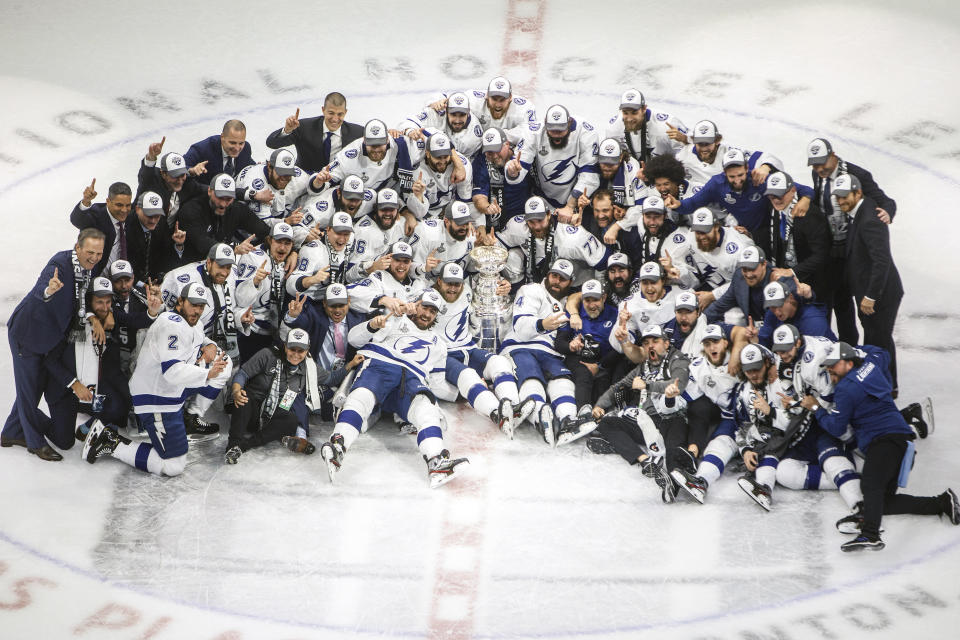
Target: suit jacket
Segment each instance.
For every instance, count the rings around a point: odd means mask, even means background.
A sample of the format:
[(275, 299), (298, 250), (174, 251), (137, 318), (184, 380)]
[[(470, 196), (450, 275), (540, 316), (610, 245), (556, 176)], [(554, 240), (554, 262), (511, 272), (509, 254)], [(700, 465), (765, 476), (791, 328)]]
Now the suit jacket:
[[(799, 280), (811, 286), (821, 301), (827, 299), (826, 293), (830, 288), (828, 269), (832, 244), (832, 237), (828, 223), (819, 206), (813, 201), (805, 216), (793, 219), (792, 231), (797, 263), (793, 269)], [(769, 223), (753, 232), (754, 242), (763, 249), (771, 263), (777, 267), (786, 268), (785, 260), (786, 242), (781, 239), (779, 231), (779, 213), (770, 205)]]
[(180, 210), (179, 217), (180, 229), (186, 232), (184, 263), (206, 260), (210, 248), (218, 242), (233, 243), (239, 230), (252, 234), (256, 234), (258, 241), (263, 241), (270, 231), (270, 227), (256, 216), (246, 203), (235, 201), (228, 206), (223, 216), (217, 216), (211, 207), (209, 198), (205, 196), (191, 201)]
[[(751, 314), (750, 304), (751, 300), (751, 290), (743, 276), (741, 269), (737, 268), (734, 272), (730, 285), (725, 293), (721, 297), (710, 304), (704, 312), (709, 323), (718, 323), (723, 322), (725, 312), (735, 307), (739, 307), (747, 318), (752, 317), (757, 322), (763, 319), (765, 312), (762, 306), (762, 296), (759, 301), (759, 307)], [(757, 290), (761, 292), (764, 287), (771, 281), (772, 269), (772, 264), (768, 261), (766, 278), (757, 285)]]
[[(860, 180), (864, 198), (869, 198), (890, 214), (891, 221), (896, 213), (896, 202), (885, 194), (876, 182), (869, 171), (855, 164), (840, 159), (838, 175), (847, 174), (856, 176)], [(812, 170), (812, 176), (815, 195), (815, 202), (823, 206), (823, 191), (825, 180)], [(831, 212), (827, 211), (823, 213), (829, 214)]]
[[(283, 135), (283, 127), (271, 133), (267, 138), (266, 145), (273, 150), (293, 144), (297, 152), (297, 165), (306, 171), (312, 173), (320, 170), (329, 164), (332, 159), (324, 152), (323, 146), (324, 132), (323, 128), (324, 116), (300, 119), (300, 126), (289, 134)], [(363, 137), (364, 126), (344, 121), (341, 126), (340, 133), (342, 141), (342, 148), (357, 139)]]
[[(144, 191), (153, 191), (161, 197), (165, 214), (169, 217), (170, 205), (170, 199), (173, 192), (167, 186), (160, 174), (158, 166), (148, 167), (142, 158), (138, 178), (138, 189), (134, 202)], [(207, 187), (199, 183), (192, 177), (188, 176), (179, 194), (180, 207), (190, 200), (207, 194)]]
[(849, 287), (858, 303), (864, 297), (868, 297), (876, 301), (879, 307), (883, 300), (899, 300), (903, 294), (902, 282), (892, 257), (889, 238), (889, 227), (876, 216), (877, 203), (871, 199), (864, 197), (847, 232), (846, 249), (847, 266), (846, 275)]
[[(310, 357), (317, 360), (324, 341), (330, 330), (330, 319), (327, 315), (321, 302), (308, 300), (299, 316), (287, 326), (291, 328), (299, 328), (305, 330), (310, 337)], [(356, 325), (366, 321), (365, 316), (349, 308), (345, 318), (348, 333)], [(346, 373), (345, 366), (332, 373), (331, 378), (324, 383), (328, 386), (334, 387), (340, 384)], [(346, 362), (350, 361), (356, 354), (356, 349), (347, 341)]]
[[(207, 161), (206, 173), (198, 177), (198, 183), (207, 184), (216, 175), (223, 172), (223, 153), (220, 135), (214, 135), (192, 144), (184, 156), (185, 161), (188, 167), (192, 167), (203, 161)], [(235, 161), (235, 167), (234, 178), (245, 167), (254, 164), (252, 157), (252, 148), (249, 142), (245, 142), (243, 147)]]
[[(20, 349), (37, 354), (48, 354), (64, 339), (74, 317), (74, 291), (75, 281), (71, 257), (72, 251), (68, 250), (56, 253), (47, 263), (30, 292), (19, 303), (8, 320), (8, 332), (10, 337), (18, 343)], [(56, 269), (63, 286), (46, 301), (43, 300), (43, 293)]]
[[(104, 247), (103, 256), (93, 271), (97, 274), (101, 273), (109, 264), (109, 257), (117, 236), (117, 231), (114, 225), (114, 219), (107, 209), (105, 203), (94, 203), (89, 209), (83, 210), (79, 201), (70, 214), (70, 221), (77, 229), (96, 228), (103, 232), (106, 236)], [(125, 224), (129, 222), (131, 218), (136, 219), (135, 212), (128, 214)], [(129, 255), (129, 226), (127, 226), (128, 246)]]

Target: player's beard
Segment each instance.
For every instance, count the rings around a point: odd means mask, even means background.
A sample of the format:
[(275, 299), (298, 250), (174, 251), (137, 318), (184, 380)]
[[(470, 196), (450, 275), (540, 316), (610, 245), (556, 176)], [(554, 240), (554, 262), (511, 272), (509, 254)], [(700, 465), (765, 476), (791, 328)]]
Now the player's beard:
[(570, 135), (568, 131), (563, 137), (559, 138), (555, 138), (548, 135), (548, 139), (551, 147), (555, 149), (561, 149), (565, 147), (569, 139)]

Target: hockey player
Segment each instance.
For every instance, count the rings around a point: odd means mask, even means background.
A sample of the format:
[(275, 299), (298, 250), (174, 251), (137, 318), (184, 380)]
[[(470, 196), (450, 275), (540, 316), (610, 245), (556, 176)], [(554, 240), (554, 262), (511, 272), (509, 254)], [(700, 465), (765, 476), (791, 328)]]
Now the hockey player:
[[(631, 259), (641, 264), (647, 262), (660, 260), (664, 246), (677, 230), (677, 224), (667, 217), (662, 198), (657, 195), (647, 195), (639, 204), (628, 209), (622, 219), (617, 220), (606, 229), (603, 235), (603, 243), (610, 245), (617, 243), (632, 250)], [(623, 226), (628, 227), (626, 231), (621, 230)], [(636, 220), (640, 220), (640, 225), (636, 225)]]
[(366, 277), (367, 273), (357, 264), (350, 266), (356, 245), (351, 216), (344, 211), (334, 214), (322, 238), (305, 244), (300, 249), (297, 265), (286, 281), (286, 292), (292, 296), (304, 291), (315, 300), (322, 299), (325, 288), (332, 283), (350, 284)]
[(179, 302), (179, 292), (183, 286), (192, 282), (203, 285), (204, 294), (209, 298), (202, 312), (200, 321), (201, 331), (234, 359), (239, 356), (236, 333), (239, 314), (252, 304), (256, 295), (256, 290), (250, 286), (238, 290), (238, 285), (244, 278), (235, 267), (235, 253), (227, 244), (216, 244), (211, 248), (206, 261), (188, 264), (167, 273), (162, 284), (162, 297), (168, 310), (173, 310)]
[[(742, 233), (752, 233), (766, 222), (768, 205), (764, 197), (765, 182), (755, 183), (749, 175), (760, 161), (761, 155), (758, 151), (747, 157), (741, 149), (729, 148), (722, 158), (723, 174), (714, 175), (700, 190), (681, 201), (672, 196), (664, 197), (666, 208), (676, 211), (678, 215), (688, 215), (702, 207), (713, 206), (721, 208), (734, 217)], [(798, 189), (800, 197), (793, 214), (801, 217), (809, 206), (813, 193), (812, 189), (801, 185)]]
[(445, 108), (437, 110), (431, 105), (413, 117), (407, 119), (398, 127), (413, 140), (421, 140), (427, 128), (438, 130), (447, 135), (456, 151), (471, 159), (478, 153), (481, 147), (481, 140), (484, 127), (471, 112), (470, 101), (465, 93), (457, 92), (450, 95), (446, 100)]
[(952, 488), (937, 497), (919, 497), (897, 493), (898, 487), (906, 487), (914, 456), (913, 434), (894, 404), (892, 396), (892, 379), (888, 369), (889, 355), (881, 349), (869, 346), (873, 358), (868, 358), (867, 351), (855, 349), (846, 343), (840, 342), (832, 346), (830, 352), (823, 361), (835, 386), (835, 409), (827, 411), (814, 396), (804, 396), (801, 407), (809, 411), (814, 411), (819, 425), (833, 436), (843, 437), (851, 427), (858, 449), (864, 453), (865, 460), (862, 473), (863, 505), (862, 513), (848, 516), (837, 523), (838, 529), (844, 531), (843, 525), (850, 525), (860, 535), (840, 546), (843, 551), (880, 550), (885, 546), (880, 537), (881, 517), (886, 514), (946, 515), (952, 524), (960, 526), (960, 503)]
[(468, 205), (463, 202), (455, 201), (448, 204), (441, 219), (430, 219), (421, 221), (411, 237), (410, 244), (414, 250), (414, 269), (416, 276), (425, 278), (429, 284), (435, 282), (440, 270), (441, 265), (452, 262), (457, 264), (466, 271), (468, 269), (469, 255), (476, 243), (476, 237), (471, 231), (471, 215)]
[[(552, 207), (558, 207), (558, 215), (565, 221), (572, 220), (580, 195), (591, 196), (599, 184), (597, 158), (599, 144), (595, 128), (588, 122), (574, 120), (563, 105), (553, 105), (547, 110), (544, 123), (530, 123), (518, 145), (520, 157), (508, 166), (507, 182), (513, 184), (519, 183), (526, 179), (528, 172), (532, 172), (539, 192)], [(516, 178), (511, 177), (515, 162), (519, 163), (520, 168)]]
[[(495, 127), (508, 131), (521, 127), (528, 123), (537, 122), (537, 118), (535, 106), (525, 98), (513, 95), (510, 82), (504, 76), (497, 76), (492, 79), (488, 85), (486, 92), (477, 90), (465, 93), (468, 98), (471, 112), (484, 128)], [(447, 97), (429, 104), (429, 107), (439, 112), (447, 107)]]
[[(709, 120), (700, 120), (688, 134), (691, 143), (684, 146), (676, 157), (684, 166), (686, 178), (694, 183), (705, 184), (715, 175), (723, 173), (722, 161), (730, 147), (722, 141), (723, 137), (714, 122)], [(784, 170), (779, 158), (770, 154), (760, 153), (754, 167), (750, 173), (751, 180), (757, 185), (763, 184), (772, 172)], [(744, 154), (747, 158), (754, 156), (752, 152), (744, 150)]]
[[(702, 356), (693, 359), (690, 366), (689, 382), (682, 395), (686, 402), (691, 445), (702, 451), (702, 456), (694, 475), (684, 468), (673, 469), (671, 475), (678, 487), (702, 504), (705, 499), (709, 486), (720, 478), (726, 465), (739, 452), (735, 440), (737, 430), (733, 412), (735, 397), (735, 388), (739, 381), (730, 371), (730, 362), (739, 362), (739, 353), (733, 354), (733, 341), (720, 325), (712, 324), (707, 326), (701, 339)], [(710, 438), (703, 447), (706, 436)], [(739, 349), (746, 345), (738, 344)]]
[(821, 430), (812, 420), (812, 415), (790, 405), (790, 385), (778, 377), (775, 356), (763, 347), (751, 343), (741, 351), (741, 366), (745, 378), (735, 390), (736, 400), (735, 419), (738, 426), (737, 443), (748, 472), (738, 479), (739, 487), (765, 510), (771, 510), (773, 488), (777, 482), (791, 489), (840, 489), (841, 496), (852, 510), (861, 499), (859, 483), (851, 460), (841, 453), (836, 440)]
[(622, 252), (618, 252), (611, 255), (607, 262), (605, 290), (608, 304), (619, 307), (626, 299), (640, 291), (640, 280), (635, 277), (630, 258)]
[(687, 129), (681, 121), (664, 112), (655, 112), (647, 108), (644, 95), (638, 90), (630, 88), (621, 95), (618, 115), (610, 119), (603, 137), (617, 139), (642, 166), (653, 157), (663, 155), (674, 155), (681, 151), (686, 141)]
[(446, 344), (432, 329), (443, 303), (440, 293), (428, 289), (416, 302), (397, 310), (399, 314), (380, 315), (351, 329), (348, 340), (366, 359), (347, 398), (329, 441), (321, 446), (321, 454), (326, 463), (331, 483), (342, 464), (345, 452), (374, 420), (374, 411), (393, 412), (416, 427), (418, 447), (426, 462), (431, 487), (441, 486), (463, 470), (460, 464), (468, 462), (466, 458), (452, 459), (443, 445), (442, 416), (435, 397), (427, 385), (427, 376), (432, 372), (443, 370), (447, 355)]
[(398, 216), (399, 208), (399, 197), (396, 191), (388, 187), (378, 192), (375, 211), (354, 224), (355, 249), (350, 258), (348, 269), (356, 273), (364, 273), (368, 275), (385, 268), (389, 265), (389, 257), (384, 253), (391, 245), (409, 235), (405, 228), (406, 221)]
[(676, 297), (683, 290), (678, 287), (666, 285), (665, 273), (659, 264), (651, 261), (642, 265), (638, 273), (640, 284), (640, 295), (635, 294), (626, 298), (619, 306), (618, 327), (611, 333), (610, 343), (616, 351), (623, 353), (635, 363), (641, 362), (643, 355), (638, 345), (640, 336), (645, 327), (652, 324), (661, 325), (673, 318), (675, 311), (674, 306)]
[(242, 317), (237, 338), (241, 362), (245, 362), (262, 348), (270, 347), (275, 344), (280, 322), (285, 312), (285, 299), (287, 283), (286, 261), (293, 249), (293, 230), (291, 226), (282, 222), (273, 226), (270, 234), (263, 246), (240, 257), (235, 268), (242, 273), (237, 288), (237, 295), (245, 300), (252, 299)]
[[(712, 210), (702, 206), (693, 213), (689, 232), (676, 231), (664, 248), (660, 262), (669, 275), (685, 286), (696, 290), (701, 311), (725, 293), (737, 267), (739, 254), (742, 248), (754, 244), (751, 239), (734, 229), (722, 226)], [(730, 324), (741, 324), (744, 320), (742, 314), (737, 314), (735, 310), (729, 310), (726, 319)]]
[[(479, 347), (471, 333), (470, 318), (472, 295), (469, 285), (465, 281), (465, 272), (460, 265), (449, 261), (442, 268), (434, 288), (439, 292), (445, 303), (437, 315), (436, 331), (447, 346), (447, 356), (443, 382), (430, 384), (440, 398), (454, 403), (461, 394), (479, 414), (490, 417), (509, 438), (513, 438), (515, 416), (521, 422), (534, 409), (531, 401), (521, 414), (517, 383), (513, 370), (513, 364), (506, 356), (493, 354)], [(502, 280), (500, 290), (504, 295), (509, 293), (509, 282)], [(487, 389), (484, 379), (493, 382), (493, 392)]]
[[(624, 211), (638, 202), (638, 195), (643, 185), (639, 178), (641, 171), (639, 163), (624, 151), (617, 140), (612, 138), (606, 138), (600, 143), (597, 158), (599, 181), (598, 189), (609, 190), (613, 195), (613, 204)], [(581, 210), (589, 205), (589, 198), (585, 195), (581, 195), (578, 203)]]
[[(417, 179), (413, 183), (410, 195), (405, 200), (408, 210), (418, 219), (441, 217), (444, 208), (453, 201), (470, 202), (472, 197), (472, 165), (465, 156), (452, 149), (450, 138), (442, 133), (434, 133), (428, 137), (423, 161), (419, 166)], [(463, 172), (466, 178), (457, 183), (452, 182), (455, 172)]]
[[(701, 339), (708, 323), (699, 308), (696, 295), (690, 291), (681, 291), (674, 300), (674, 317), (666, 321), (662, 326), (664, 334), (673, 347), (681, 351), (691, 359), (699, 357), (702, 349)], [(729, 333), (730, 325), (724, 325), (725, 330)]]
[[(685, 401), (681, 396), (685, 389), (689, 378), (689, 359), (671, 346), (659, 325), (650, 324), (643, 329), (641, 344), (645, 357), (643, 361), (606, 391), (598, 400), (593, 412), (594, 418), (600, 420), (598, 430), (618, 454), (631, 464), (639, 464), (644, 475), (655, 479), (661, 490), (661, 498), (666, 504), (675, 501), (677, 488), (668, 472), (681, 467), (692, 473), (694, 469), (694, 457), (688, 446), (688, 424), (684, 413)], [(639, 401), (635, 403), (624, 399), (625, 395), (640, 392)], [(618, 404), (620, 411), (611, 412)]]
[[(279, 149), (272, 152), (266, 163), (251, 165), (243, 169), (237, 178), (237, 190), (243, 192), (245, 200), (252, 211), (267, 224), (271, 226), (283, 221), (292, 226), (301, 223), (304, 213), (295, 207), (295, 202), (307, 193), (318, 194), (323, 188), (323, 180), (316, 174), (311, 175), (296, 166), (293, 154), (288, 149)], [(274, 196), (268, 201), (262, 202), (254, 197), (259, 191), (267, 190)]]
[[(540, 282), (556, 259), (561, 258), (595, 269), (605, 269), (610, 250), (602, 245), (597, 238), (580, 226), (560, 224), (555, 212), (550, 212), (544, 199), (535, 195), (526, 202), (524, 216), (516, 216), (508, 222), (503, 230), (496, 235), (501, 245), (509, 251), (507, 266), (508, 278), (511, 282), (532, 283)], [(585, 274), (586, 269), (581, 268), (578, 280), (586, 280), (591, 274)]]
[(185, 419), (184, 399), (196, 395), (194, 407), (202, 415), (217, 397), (232, 373), (232, 361), (214, 342), (204, 336), (200, 320), (210, 295), (202, 284), (191, 282), (184, 285), (176, 301), (175, 311), (163, 312), (149, 329), (130, 385), (135, 411), (141, 426), (147, 431), (151, 441), (136, 445), (105, 427), (101, 421), (94, 422), (83, 448), (82, 457), (91, 464), (104, 455), (109, 455), (141, 470), (160, 475), (173, 476), (181, 474), (185, 468), (188, 446)]
[(808, 285), (798, 286), (794, 278), (782, 278), (766, 285), (763, 290), (763, 303), (766, 310), (763, 323), (757, 333), (757, 337), (760, 343), (769, 348), (772, 344), (772, 336), (777, 327), (786, 322), (793, 324), (802, 335), (823, 336), (833, 341), (837, 338), (831, 329), (825, 306), (812, 300), (812, 293)]
[(543, 281), (525, 285), (518, 290), (514, 301), (512, 325), (502, 344), (501, 353), (510, 356), (516, 365), (517, 378), (520, 382), (520, 402), (534, 399), (534, 409), (530, 418), (549, 446), (556, 446), (586, 435), (597, 426), (592, 420), (578, 421), (572, 372), (563, 364), (563, 357), (555, 348), (556, 330), (568, 322), (564, 306), (573, 278), (573, 264), (567, 259), (557, 259)]
[(104, 275), (110, 279), (113, 287), (113, 298), (112, 311), (115, 323), (112, 333), (119, 346), (120, 352), (120, 366), (122, 374), (128, 379), (132, 373), (131, 368), (131, 360), (137, 348), (139, 331), (148, 329), (164, 307), (160, 293), (160, 288), (150, 281), (139, 289), (134, 287), (134, 272), (131, 263), (125, 260), (116, 260), (104, 270)]
[[(482, 153), (474, 158), (472, 166), (473, 180), (472, 202), (478, 211), (486, 217), (484, 221), (488, 232), (501, 230), (504, 224), (515, 215), (522, 215), (524, 205), (531, 195), (532, 177), (528, 174), (528, 179), (512, 184), (506, 181), (505, 175), (507, 165), (515, 155), (516, 144), (509, 139), (507, 134), (502, 128), (488, 128), (483, 135)], [(511, 177), (518, 178), (520, 169), (519, 163), (513, 163)]]
[(348, 175), (360, 176), (366, 187), (378, 192), (387, 187), (395, 189), (405, 198), (410, 193), (414, 180), (414, 168), (420, 163), (425, 145), (424, 139), (415, 140), (402, 136), (390, 137), (386, 126), (381, 120), (373, 119), (364, 124), (364, 138), (352, 141), (337, 154), (327, 171), (319, 171), (320, 179), (325, 179), (335, 186), (342, 184)]
[(339, 186), (323, 190), (320, 194), (304, 200), (300, 205), (305, 217), (294, 227), (295, 237), (295, 246), (299, 246), (315, 238), (307, 238), (312, 227), (322, 230), (328, 228), (332, 216), (338, 212), (344, 212), (357, 221), (374, 210), (376, 203), (376, 192), (371, 189), (366, 189), (360, 177), (355, 175), (348, 175)]
[(360, 313), (369, 313), (383, 308), (397, 315), (405, 308), (405, 304), (419, 298), (426, 285), (423, 279), (413, 277), (411, 273), (413, 252), (409, 244), (400, 241), (393, 244), (387, 253), (388, 263), (384, 269), (373, 272), (370, 276), (348, 287), (351, 308)]

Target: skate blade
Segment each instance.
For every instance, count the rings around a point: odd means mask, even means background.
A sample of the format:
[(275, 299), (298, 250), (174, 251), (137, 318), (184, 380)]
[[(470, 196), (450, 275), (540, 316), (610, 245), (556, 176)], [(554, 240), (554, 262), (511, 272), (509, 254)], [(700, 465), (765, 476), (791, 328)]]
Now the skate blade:
[(922, 410), (927, 427), (927, 437), (935, 431), (935, 419), (932, 399), (929, 397), (925, 397), (921, 404)]
[(469, 461), (465, 459), (464, 460), (452, 468), (450, 472), (444, 474), (434, 473), (430, 475), (430, 488), (433, 489), (437, 488), (449, 482), (466, 471), (465, 466), (469, 465)]
[(193, 443), (200, 443), (215, 440), (219, 437), (220, 433), (216, 432), (217, 433), (204, 434), (195, 433), (186, 435), (188, 442)]
[(771, 504), (765, 496), (759, 496), (753, 493), (753, 485), (745, 479), (738, 479), (738, 484), (743, 491), (758, 505), (768, 512), (771, 510)]
[(89, 456), (90, 450), (94, 441), (103, 430), (105, 427), (100, 420), (95, 420), (91, 425), (83, 446), (81, 453), (81, 459), (93, 464), (96, 458), (90, 460)]
[(321, 456), (324, 461), (326, 468), (329, 480), (331, 484), (335, 483), (335, 476), (339, 468), (333, 458), (328, 458), (326, 454), (326, 449), (321, 446)]
[(705, 493), (697, 487), (693, 487), (688, 485), (685, 477), (677, 470), (673, 470), (670, 475), (674, 480), (678, 487), (700, 504), (703, 504), (705, 499)]
[(597, 429), (598, 426), (596, 421), (591, 420), (580, 425), (580, 429), (575, 432), (562, 432), (557, 438), (557, 446), (565, 445), (590, 434)]
[(510, 440), (513, 440), (515, 431), (514, 420), (512, 415), (504, 420), (501, 430)]

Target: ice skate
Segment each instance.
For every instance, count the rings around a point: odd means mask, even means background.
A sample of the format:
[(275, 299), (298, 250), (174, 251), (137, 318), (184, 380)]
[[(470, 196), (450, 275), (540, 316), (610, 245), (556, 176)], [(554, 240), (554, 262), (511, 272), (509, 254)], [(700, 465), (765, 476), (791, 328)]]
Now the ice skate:
[(681, 468), (675, 468), (670, 474), (677, 486), (700, 504), (704, 503), (708, 488), (707, 482), (701, 477)]
[(929, 435), (929, 425), (924, 419), (924, 410), (920, 403), (912, 403), (901, 410), (900, 413), (910, 427), (912, 428), (919, 438), (924, 439)]
[(510, 400), (506, 398), (501, 398), (498, 409), (490, 417), (498, 424), (498, 428), (511, 440), (514, 438), (515, 424), (515, 410)]
[(880, 551), (886, 546), (879, 537), (873, 537), (865, 535), (859, 535), (856, 538), (841, 545), (841, 551), (848, 552), (866, 550)]
[(550, 405), (545, 403), (541, 408), (538, 415), (537, 429), (541, 434), (545, 442), (551, 447), (556, 447), (556, 436), (554, 424), (554, 414)]
[(564, 445), (574, 441), (591, 433), (598, 427), (597, 423), (593, 418), (591, 414), (581, 417), (569, 417), (564, 419), (560, 425), (557, 440), (557, 446)]
[(344, 455), (343, 439), (341, 435), (336, 434), (331, 437), (330, 441), (323, 444), (320, 449), (320, 453), (326, 465), (329, 479), (333, 484), (335, 475), (340, 469)]
[(948, 488), (941, 496), (944, 501), (948, 503), (944, 509), (944, 513), (953, 525), (960, 525), (960, 502), (957, 495), (952, 489)]
[(239, 459), (242, 454), (242, 451), (240, 447), (235, 445), (226, 451), (224, 457), (224, 463), (233, 465), (237, 464)]
[(764, 484), (757, 482), (753, 476), (749, 474), (740, 477), (737, 482), (741, 489), (755, 501), (759, 505), (767, 511), (770, 511), (772, 506), (772, 493), (771, 488)]
[(665, 461), (661, 458), (655, 461), (652, 457), (648, 457), (640, 463), (641, 469), (643, 475), (654, 479), (657, 485), (661, 490), (661, 497), (663, 502), (668, 504), (674, 502), (677, 494), (677, 488), (672, 479), (665, 466)]
[(436, 488), (448, 482), (465, 471), (465, 465), (470, 464), (467, 458), (450, 459), (448, 450), (444, 449), (439, 455), (433, 457), (428, 460), (424, 457), (427, 464), (429, 481), (430, 480), (430, 488)]
[(586, 440), (586, 446), (593, 454), (604, 455), (616, 453), (614, 447), (608, 440), (601, 435), (590, 435)]
[(100, 457), (104, 455), (111, 455), (121, 441), (119, 435), (109, 429), (99, 420), (95, 419), (85, 440), (81, 455), (83, 459), (92, 464)]
[(927, 427), (927, 435), (932, 434), (935, 430), (935, 419), (932, 398), (927, 397), (922, 401), (923, 417)]
[(220, 426), (219, 424), (205, 421), (202, 417), (184, 410), (183, 415), (184, 423), (188, 441), (193, 442), (203, 442), (215, 439), (219, 436)]
[(531, 417), (534, 411), (536, 402), (533, 398), (527, 398), (521, 401), (518, 405), (514, 407), (514, 421), (515, 429), (521, 425), (526, 420)]

